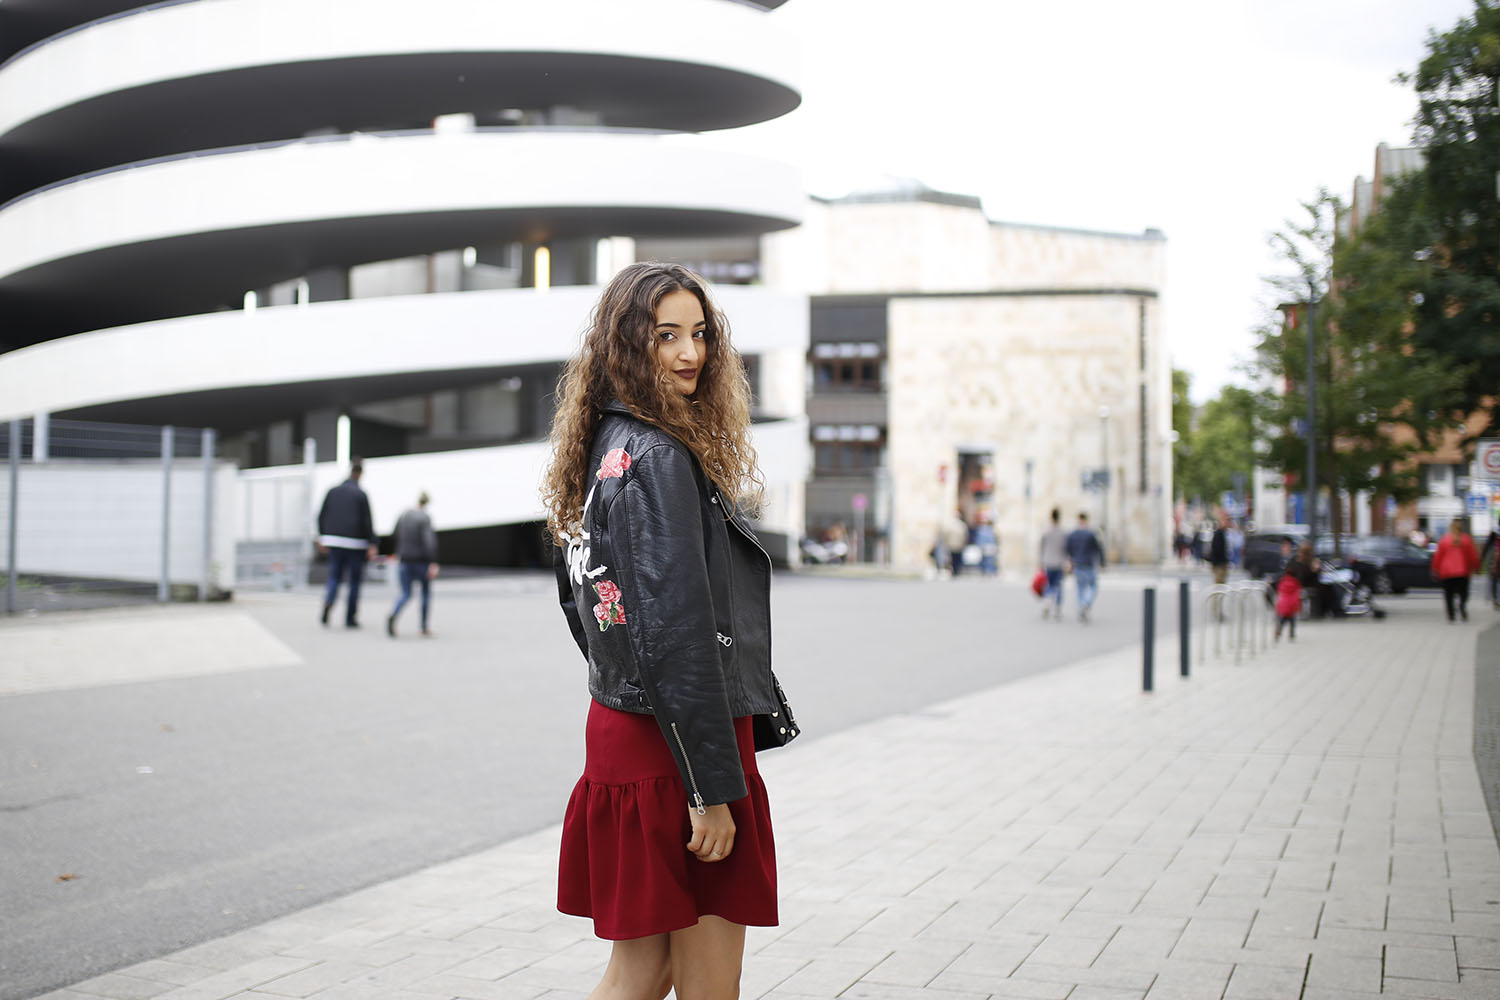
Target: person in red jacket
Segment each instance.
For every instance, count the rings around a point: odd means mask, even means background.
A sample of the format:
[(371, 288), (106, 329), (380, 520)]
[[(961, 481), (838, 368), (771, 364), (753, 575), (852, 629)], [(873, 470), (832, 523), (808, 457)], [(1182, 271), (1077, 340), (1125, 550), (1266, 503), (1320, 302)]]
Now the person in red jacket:
[(1470, 578), (1479, 567), (1479, 556), (1462, 518), (1453, 518), (1448, 531), (1439, 542), (1431, 563), (1432, 574), (1443, 586), (1447, 617), (1450, 622), (1455, 620), (1455, 603), (1459, 614), (1466, 622)]

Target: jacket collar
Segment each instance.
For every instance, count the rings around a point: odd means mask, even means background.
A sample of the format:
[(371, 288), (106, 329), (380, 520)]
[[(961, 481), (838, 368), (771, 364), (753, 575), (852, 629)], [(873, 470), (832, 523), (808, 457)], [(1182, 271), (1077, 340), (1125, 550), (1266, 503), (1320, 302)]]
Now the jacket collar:
[(614, 413), (629, 416), (633, 415), (627, 406), (617, 399), (612, 399), (601, 408), (601, 413)]

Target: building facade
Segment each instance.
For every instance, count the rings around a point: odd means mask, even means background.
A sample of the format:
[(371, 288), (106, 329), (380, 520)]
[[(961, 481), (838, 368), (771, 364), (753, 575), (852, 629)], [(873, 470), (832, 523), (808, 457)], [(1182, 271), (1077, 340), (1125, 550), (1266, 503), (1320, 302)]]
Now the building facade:
[(1083, 511), (1104, 536), (1111, 560), (1153, 561), (1170, 543), (1170, 369), (1161, 311), (1166, 241), (1160, 233), (1114, 234), (992, 222), (975, 199), (910, 185), (811, 205), (803, 227), (764, 238), (767, 281), (811, 295), (808, 418), (815, 465), (807, 489), (807, 531), (815, 537), (843, 526), (862, 558), (910, 568), (927, 564), (941, 524), (957, 510), (970, 525), (991, 522), (999, 538), (1001, 566), (1022, 571), (1036, 564), (1035, 547), (1049, 510), (1059, 506), (1068, 525)]
[[(0, 419), (62, 417), (211, 427), (242, 468), (298, 464), (307, 438), (315, 441), (321, 481), (335, 482), (350, 454), (361, 455), (381, 532), (422, 488), (432, 492), (438, 527), (459, 534), (470, 561), (520, 565), (539, 559), (537, 484), (559, 366), (575, 349), (599, 284), (647, 248), (742, 245), (801, 221), (805, 200), (793, 166), (716, 148), (707, 132), (773, 119), (798, 106), (796, 43), (769, 13), (781, 0), (568, 0), (532, 5), (433, 0), (417, 7), (394, 0), (193, 0), (172, 4), (102, 0), (5, 0), (0, 18)], [(794, 539), (800, 529), (807, 450), (802, 379), (808, 340), (806, 297), (767, 289), (732, 264), (713, 276), (756, 385), (756, 439), (768, 484), (767, 535)]]

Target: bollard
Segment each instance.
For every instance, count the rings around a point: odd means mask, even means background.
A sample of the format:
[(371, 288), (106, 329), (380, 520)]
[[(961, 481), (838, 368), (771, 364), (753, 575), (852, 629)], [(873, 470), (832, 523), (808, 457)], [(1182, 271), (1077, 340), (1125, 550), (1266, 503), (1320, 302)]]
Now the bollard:
[(1179, 628), (1180, 670), (1181, 676), (1185, 678), (1189, 676), (1190, 660), (1190, 585), (1188, 580), (1182, 578), (1179, 582)]
[(1143, 690), (1148, 693), (1153, 691), (1154, 625), (1156, 592), (1154, 587), (1146, 587), (1144, 591), (1144, 626), (1143, 669)]

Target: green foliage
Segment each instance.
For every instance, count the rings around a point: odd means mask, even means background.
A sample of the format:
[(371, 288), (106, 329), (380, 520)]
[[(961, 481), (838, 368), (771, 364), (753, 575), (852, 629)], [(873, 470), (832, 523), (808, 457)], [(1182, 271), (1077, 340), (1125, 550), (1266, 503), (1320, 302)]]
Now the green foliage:
[(1424, 148), (1426, 167), (1411, 180), (1399, 210), (1406, 212), (1406, 238), (1416, 240), (1427, 261), (1413, 318), (1415, 342), (1439, 354), (1464, 373), (1459, 390), (1443, 411), (1454, 419), (1487, 407), (1490, 423), (1483, 436), (1500, 432), (1500, 251), (1500, 207), (1496, 177), (1500, 167), (1500, 6), (1492, 0), (1476, 0), (1473, 13), (1444, 34), (1429, 34), (1428, 51), (1415, 73), (1401, 78), (1415, 87), (1419, 100), (1414, 139)]
[(1190, 398), (1191, 374), (1185, 370), (1173, 368), (1172, 373), (1172, 428), (1178, 437), (1173, 445), (1173, 458), (1174, 480), (1178, 494), (1183, 495), (1181, 478), (1185, 464), (1192, 451), (1192, 438), (1194, 410)]
[[(1208, 504), (1215, 503), (1224, 492), (1234, 490), (1242, 496), (1249, 490), (1256, 464), (1256, 399), (1250, 390), (1236, 386), (1225, 386), (1218, 397), (1206, 403), (1186, 438), (1187, 445), (1173, 474), (1177, 492), (1183, 498)], [(1184, 439), (1179, 429), (1179, 446), (1183, 445)]]
[[(1268, 465), (1294, 478), (1291, 488), (1300, 489), (1306, 471), (1307, 335), (1315, 334), (1316, 446), (1319, 485), (1347, 492), (1368, 491), (1405, 501), (1420, 494), (1417, 470), (1408, 460), (1431, 445), (1435, 434), (1450, 423), (1443, 415), (1464, 375), (1410, 337), (1420, 283), (1428, 267), (1408, 246), (1414, 227), (1409, 215), (1376, 213), (1353, 239), (1334, 240), (1343, 206), (1325, 190), (1303, 206), (1307, 218), (1271, 238), (1287, 265), (1286, 273), (1267, 280), (1282, 296), (1284, 315), (1295, 315), (1296, 323), (1272, 321), (1261, 328), (1252, 370), (1265, 388), (1256, 397), (1257, 418), (1266, 431)], [(1309, 295), (1316, 295), (1315, 326), (1306, 321)], [(1392, 433), (1398, 424), (1411, 433)]]

